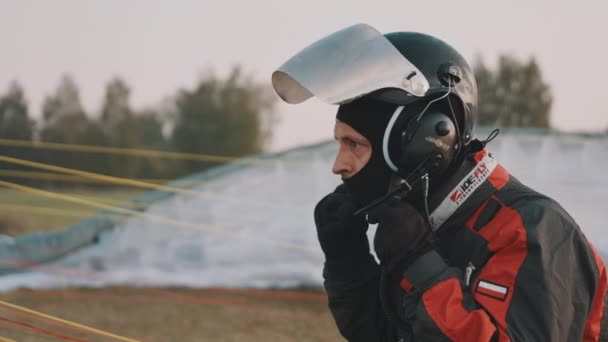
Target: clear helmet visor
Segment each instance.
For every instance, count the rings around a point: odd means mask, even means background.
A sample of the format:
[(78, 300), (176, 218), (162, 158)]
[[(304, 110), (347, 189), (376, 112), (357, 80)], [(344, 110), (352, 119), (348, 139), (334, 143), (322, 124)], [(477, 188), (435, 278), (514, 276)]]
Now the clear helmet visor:
[(380, 89), (389, 88), (401, 90), (412, 96), (423, 97), (429, 89), (429, 82), (416, 66), (408, 60), (377, 30), (367, 24), (356, 24), (322, 38), (304, 49), (291, 58), (272, 74), (272, 83), (277, 94), (286, 102), (294, 104), (302, 102), (314, 95), (329, 104), (343, 104)]

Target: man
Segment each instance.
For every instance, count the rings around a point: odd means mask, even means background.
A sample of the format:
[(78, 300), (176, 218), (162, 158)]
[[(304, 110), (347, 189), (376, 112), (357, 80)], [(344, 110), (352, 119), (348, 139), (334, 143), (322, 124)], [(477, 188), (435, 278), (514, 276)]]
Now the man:
[[(318, 203), (314, 213), (319, 241), (326, 258), (323, 273), (331, 311), (342, 334), (350, 341), (608, 341), (606, 293), (607, 277), (603, 262), (571, 217), (555, 201), (526, 187), (509, 174), (485, 149), (486, 142), (472, 138), (477, 98), (475, 79), (470, 67), (459, 53), (444, 42), (424, 34), (401, 32), (383, 35), (367, 25), (359, 24), (334, 33), (311, 45), (286, 62), (273, 76), (274, 89), (287, 102), (298, 103), (314, 95), (330, 103), (339, 105), (334, 132), (339, 148), (332, 171), (342, 177), (343, 183)], [(371, 256), (366, 233), (369, 223), (379, 223), (373, 244), (380, 264)]]

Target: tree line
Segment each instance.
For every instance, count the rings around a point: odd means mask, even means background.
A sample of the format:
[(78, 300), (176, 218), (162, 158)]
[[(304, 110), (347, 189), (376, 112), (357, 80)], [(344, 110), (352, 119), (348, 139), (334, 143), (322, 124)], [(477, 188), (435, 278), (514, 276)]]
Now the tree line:
[[(179, 89), (169, 99), (158, 106), (141, 110), (134, 109), (130, 103), (131, 88), (122, 78), (116, 77), (107, 83), (102, 105), (98, 113), (89, 113), (83, 107), (76, 82), (70, 75), (64, 75), (55, 91), (44, 100), (38, 119), (33, 119), (23, 87), (15, 80), (0, 96), (0, 139), (6, 139), (133, 149), (145, 149), (237, 157), (263, 152), (271, 136), (273, 125), (276, 121), (274, 110), (276, 98), (269, 84), (256, 82), (244, 74), (241, 68), (236, 65), (225, 79), (210, 74), (204, 77), (191, 89)], [(550, 116), (553, 99), (549, 85), (543, 79), (539, 65), (533, 57), (523, 61), (509, 55), (501, 55), (495, 68), (490, 68), (479, 57), (474, 65), (480, 99), (477, 125), (503, 127), (531, 127), (550, 128)], [(0, 154), (75, 169), (121, 177), (143, 179), (171, 179), (203, 170), (219, 163), (127, 155), (78, 152), (5, 145), (0, 142)], [(33, 180), (2, 174), (2, 170), (17, 171), (32, 170), (26, 167), (0, 161), (0, 179), (21, 183), (50, 185), (69, 184), (48, 180)]]
[[(44, 99), (39, 118), (34, 120), (23, 88), (16, 80), (11, 83), (5, 93), (0, 95), (0, 139), (108, 147), (126, 149), (145, 149), (238, 157), (263, 152), (269, 140), (275, 120), (274, 110), (275, 97), (268, 85), (260, 84), (247, 75), (238, 66), (233, 68), (226, 78), (219, 78), (211, 74), (204, 77), (191, 89), (179, 89), (167, 100), (155, 108), (136, 110), (130, 104), (131, 87), (118, 76), (107, 82), (102, 105), (98, 113), (88, 113), (82, 105), (77, 84), (70, 75), (64, 75), (55, 91)], [(203, 170), (217, 164), (212, 161), (206, 162), (145, 156), (98, 153), (51, 149), (36, 149), (23, 146), (13, 146), (0, 142), (0, 155), (24, 159), (75, 169), (121, 177), (143, 179), (171, 179)], [(3, 175), (1, 171), (42, 171), (0, 161), (0, 179), (23, 184), (52, 185), (70, 185), (52, 180), (39, 180)]]

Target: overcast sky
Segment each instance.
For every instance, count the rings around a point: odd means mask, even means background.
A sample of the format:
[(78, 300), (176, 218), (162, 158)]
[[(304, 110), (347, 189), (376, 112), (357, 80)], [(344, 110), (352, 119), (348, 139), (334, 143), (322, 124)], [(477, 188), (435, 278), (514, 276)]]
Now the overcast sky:
[[(470, 60), (479, 53), (489, 62), (494, 62), (499, 53), (512, 53), (521, 58), (536, 56), (555, 97), (552, 124), (559, 129), (569, 131), (602, 131), (608, 127), (607, 93), (608, 81), (608, 0), (574, 1), (569, 0), (523, 1), (429, 1), (338, 1), (334, 0), (280, 1), (239, 1), (67, 0), (0, 0), (0, 89), (3, 93), (10, 80), (17, 79), (24, 85), (31, 105), (31, 114), (38, 115), (43, 97), (55, 90), (62, 73), (72, 73), (80, 87), (83, 101), (88, 111), (99, 111), (106, 82), (114, 75), (122, 76), (132, 88), (132, 103), (135, 108), (155, 105), (181, 87), (192, 87), (205, 71), (211, 69), (223, 77), (233, 64), (240, 64), (258, 80), (269, 83), (271, 72), (301, 48), (329, 33), (358, 22), (368, 23), (383, 32), (402, 31), (419, 31), (438, 36), (458, 49)], [(276, 128), (271, 150), (278, 150), (331, 137), (335, 108), (313, 99), (296, 106), (282, 104), (278, 106), (281, 122)]]

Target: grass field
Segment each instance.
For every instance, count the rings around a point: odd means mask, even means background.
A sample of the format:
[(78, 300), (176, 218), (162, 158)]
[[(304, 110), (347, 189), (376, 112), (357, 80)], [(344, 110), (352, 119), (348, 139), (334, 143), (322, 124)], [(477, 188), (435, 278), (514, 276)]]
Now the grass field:
[[(0, 294), (0, 300), (9, 303), (139, 341), (245, 341), (249, 342), (274, 341), (342, 341), (327, 308), (325, 293), (319, 291), (223, 289), (173, 289), (122, 287), (96, 289), (20, 290)], [(58, 230), (95, 213), (97, 209), (58, 200), (7, 189), (0, 189), (0, 233), (14, 236), (35, 231)], [(38, 316), (8, 308), (0, 303), (0, 341), (120, 341), (118, 339), (106, 337), (42, 318)], [(61, 193), (111, 204), (123, 203), (143, 192), (130, 190), (69, 190)]]
[[(321, 292), (299, 291), (226, 289), (153, 289), (123, 288), (57, 290), (34, 291), (22, 290), (0, 295), (0, 300), (16, 304), (118, 335), (141, 341), (246, 341), (250, 342), (283, 341), (341, 341), (327, 308), (325, 295)], [(36, 317), (30, 314), (23, 314), (0, 305), (0, 336), (17, 341), (51, 341), (62, 340), (32, 329), (44, 329), (56, 334), (87, 341), (119, 341), (119, 339), (106, 337)]]

